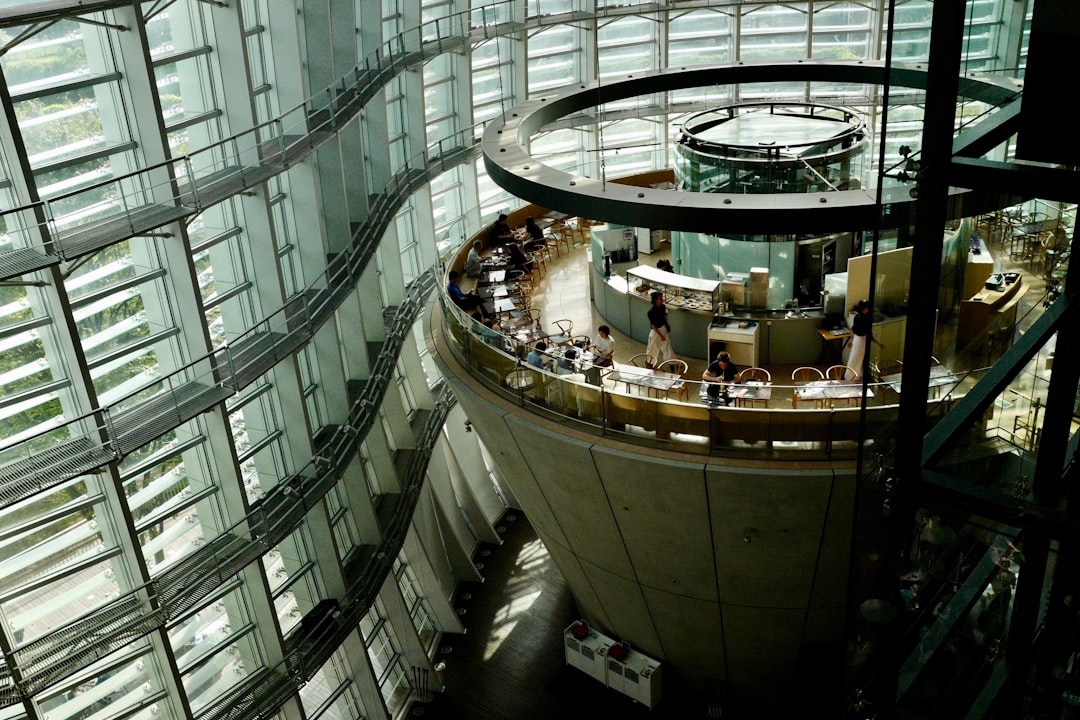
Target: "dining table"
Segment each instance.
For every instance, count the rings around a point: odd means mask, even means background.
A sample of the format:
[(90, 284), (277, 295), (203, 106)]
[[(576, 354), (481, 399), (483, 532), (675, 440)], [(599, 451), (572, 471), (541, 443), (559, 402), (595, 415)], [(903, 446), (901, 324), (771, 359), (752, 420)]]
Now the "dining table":
[[(935, 398), (937, 398), (941, 387), (949, 385), (957, 385), (964, 377), (944, 365), (931, 365), (927, 385), (928, 391), (932, 391)], [(885, 375), (881, 377), (881, 382), (897, 393), (901, 393), (903, 373), (899, 372)]]
[[(861, 381), (849, 382), (851, 381), (825, 379), (812, 381), (807, 383), (795, 386), (793, 396), (793, 407), (797, 407), (799, 402), (813, 402), (820, 406), (827, 404), (834, 405), (836, 401), (847, 402), (854, 400), (860, 400), (863, 396), (864, 388)], [(868, 398), (874, 397), (873, 391), (867, 387), (864, 394)]]
[[(767, 408), (772, 395), (772, 383), (761, 381), (748, 381), (744, 383), (713, 383), (705, 382), (700, 384), (700, 398), (702, 403), (712, 407), (720, 406), (753, 407), (760, 401)], [(722, 391), (715, 397), (709, 394), (710, 386), (714, 387), (719, 386), (727, 389), (727, 393)]]
[(614, 370), (607, 375), (607, 380), (617, 383), (621, 382), (651, 391), (666, 392), (672, 389), (675, 385), (684, 379), (678, 374), (630, 365), (616, 364)]
[(497, 285), (505, 282), (506, 276), (506, 269), (489, 269), (481, 276), (480, 283), (482, 284)]
[(494, 299), (509, 297), (509, 290), (506, 285), (493, 284), (480, 287), (477, 291), (477, 295), (485, 299)]

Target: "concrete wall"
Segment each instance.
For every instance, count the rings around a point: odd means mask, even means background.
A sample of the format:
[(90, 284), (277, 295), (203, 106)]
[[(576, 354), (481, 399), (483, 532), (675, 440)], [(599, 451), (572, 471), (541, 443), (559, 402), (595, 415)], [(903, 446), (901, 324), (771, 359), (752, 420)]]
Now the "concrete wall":
[(693, 684), (720, 681), (744, 698), (765, 703), (798, 687), (800, 653), (825, 644), (842, 644), (855, 484), (852, 466), (832, 467), (817, 462), (743, 463), (657, 451), (578, 432), (529, 413), (490, 394), (470, 381), (447, 374), (458, 398), (490, 453), (499, 475), (512, 490), (568, 582), (581, 614), (599, 629), (665, 662), (667, 669)]

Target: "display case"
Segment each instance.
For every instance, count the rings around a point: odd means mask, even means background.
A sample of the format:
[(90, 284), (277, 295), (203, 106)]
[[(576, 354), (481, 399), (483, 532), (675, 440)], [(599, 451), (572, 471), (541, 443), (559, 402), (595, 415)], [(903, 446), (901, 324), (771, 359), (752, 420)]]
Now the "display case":
[(720, 280), (704, 280), (664, 271), (647, 265), (626, 270), (628, 290), (631, 294), (648, 299), (652, 292), (659, 291), (664, 293), (664, 300), (669, 310), (676, 309), (692, 310), (711, 313), (716, 309), (720, 301)]

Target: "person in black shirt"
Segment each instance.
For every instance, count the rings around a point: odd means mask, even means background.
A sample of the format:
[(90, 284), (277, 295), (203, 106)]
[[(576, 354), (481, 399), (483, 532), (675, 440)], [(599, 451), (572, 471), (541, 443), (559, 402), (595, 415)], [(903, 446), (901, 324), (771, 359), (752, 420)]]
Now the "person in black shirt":
[(675, 357), (671, 346), (670, 327), (667, 320), (667, 310), (663, 300), (663, 293), (656, 291), (651, 293), (652, 306), (648, 312), (648, 317), (650, 324), (650, 330), (647, 344), (646, 353), (653, 358), (655, 365), (659, 365), (663, 361)]
[(718, 353), (716, 360), (712, 362), (704, 372), (702, 376), (703, 381), (708, 382), (735, 382), (738, 374), (737, 366), (732, 362), (729, 353), (722, 351)]
[(531, 273), (533, 266), (533, 261), (525, 254), (517, 243), (510, 243), (507, 248), (509, 254), (508, 269), (519, 269), (526, 273)]
[(846, 344), (851, 348), (847, 364), (855, 373), (851, 378), (845, 375), (845, 379), (854, 379), (862, 376), (864, 367), (867, 341), (871, 341), (883, 347), (882, 343), (874, 338), (872, 334), (872, 325), (873, 321), (870, 302), (866, 300), (860, 300), (857, 304), (851, 325), (852, 333)]
[(531, 252), (541, 249), (545, 246), (546, 242), (543, 231), (532, 217), (527, 217), (525, 223), (525, 229), (528, 237), (524, 244), (524, 250)]
[(508, 218), (506, 214), (500, 214), (495, 222), (489, 229), (488, 234), (488, 246), (493, 248), (513, 240), (513, 234), (508, 224)]
[[(736, 382), (738, 370), (726, 351), (720, 351), (715, 359), (702, 374), (702, 379), (705, 384), (703, 389), (708, 397), (707, 402), (716, 402), (730, 405), (731, 397), (728, 393), (728, 384)], [(703, 400), (707, 399), (703, 395)]]

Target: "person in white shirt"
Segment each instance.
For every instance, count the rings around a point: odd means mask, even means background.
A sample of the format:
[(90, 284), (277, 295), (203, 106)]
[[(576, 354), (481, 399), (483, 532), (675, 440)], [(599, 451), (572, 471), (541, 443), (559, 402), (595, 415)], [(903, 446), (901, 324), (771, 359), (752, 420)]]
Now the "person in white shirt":
[(480, 251), (481, 245), (480, 241), (475, 241), (472, 247), (469, 251), (463, 268), (467, 276), (475, 278), (481, 276), (482, 259), (480, 255)]
[(595, 364), (602, 366), (611, 366), (613, 363), (613, 355), (615, 343), (610, 336), (610, 328), (604, 324), (598, 327), (599, 337), (590, 347), (596, 354)]

